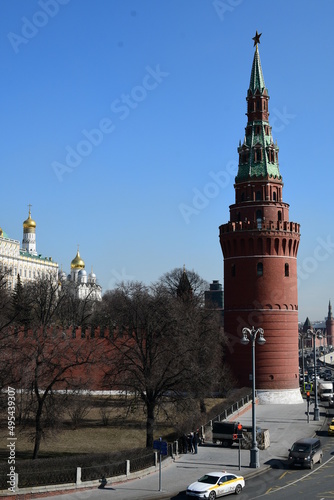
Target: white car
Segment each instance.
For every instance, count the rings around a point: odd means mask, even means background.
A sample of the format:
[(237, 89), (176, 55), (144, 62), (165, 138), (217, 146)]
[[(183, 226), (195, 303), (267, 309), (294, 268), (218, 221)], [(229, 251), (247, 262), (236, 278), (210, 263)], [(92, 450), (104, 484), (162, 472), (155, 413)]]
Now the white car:
[(196, 481), (188, 486), (186, 493), (189, 496), (204, 499), (214, 500), (218, 497), (225, 495), (234, 493), (239, 495), (245, 486), (245, 481), (243, 477), (224, 471), (219, 471), (217, 472), (211, 472), (206, 474)]

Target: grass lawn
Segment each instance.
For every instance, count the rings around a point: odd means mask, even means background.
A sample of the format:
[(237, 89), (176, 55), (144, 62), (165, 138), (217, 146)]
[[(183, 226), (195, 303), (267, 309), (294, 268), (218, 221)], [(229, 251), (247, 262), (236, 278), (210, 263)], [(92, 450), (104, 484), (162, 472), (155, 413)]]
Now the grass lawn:
[[(46, 437), (41, 444), (39, 458), (52, 456), (121, 451), (129, 449), (146, 447), (146, 422), (143, 408), (136, 408), (128, 414), (125, 408), (118, 404), (115, 399), (107, 409), (108, 417), (108, 425), (103, 425), (101, 414), (101, 397), (95, 399), (91, 397), (86, 411), (82, 419), (74, 425), (69, 411), (64, 414), (60, 426), (53, 430), (48, 430)], [(33, 449), (33, 424), (24, 428), (20, 426), (16, 427), (16, 458), (31, 458)], [(163, 414), (157, 415), (155, 439), (161, 436), (166, 436), (176, 430), (177, 422), (176, 414), (169, 419)], [(6, 415), (2, 413), (0, 431), (0, 461), (7, 460), (8, 456), (7, 444), (8, 432), (5, 422)], [(208, 410), (222, 401), (222, 399), (211, 398), (206, 401)], [(87, 398), (82, 400), (83, 405), (87, 402)]]

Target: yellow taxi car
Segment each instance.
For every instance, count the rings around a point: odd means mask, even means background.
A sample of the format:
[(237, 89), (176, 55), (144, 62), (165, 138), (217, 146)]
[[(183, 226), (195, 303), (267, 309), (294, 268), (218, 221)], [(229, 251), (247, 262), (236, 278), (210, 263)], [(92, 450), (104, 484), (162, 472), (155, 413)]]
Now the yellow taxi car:
[(187, 496), (190, 496), (202, 499), (214, 500), (221, 496), (229, 494), (240, 494), (245, 485), (245, 481), (243, 477), (224, 471), (219, 471), (217, 472), (211, 472), (206, 474), (195, 482), (189, 485), (186, 491)]
[(329, 425), (328, 430), (328, 435), (330, 436), (334, 435), (334, 419), (333, 417)]

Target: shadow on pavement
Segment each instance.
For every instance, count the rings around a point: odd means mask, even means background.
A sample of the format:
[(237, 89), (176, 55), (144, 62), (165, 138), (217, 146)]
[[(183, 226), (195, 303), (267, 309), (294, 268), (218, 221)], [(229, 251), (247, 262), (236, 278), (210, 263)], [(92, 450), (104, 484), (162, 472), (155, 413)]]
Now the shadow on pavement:
[(289, 469), (288, 464), (286, 460), (276, 459), (271, 459), (265, 462), (265, 465), (269, 465), (272, 469)]
[(320, 437), (323, 437), (328, 436), (328, 432), (326, 428), (325, 430), (321, 430), (316, 432), (316, 435)]
[(179, 492), (178, 494), (171, 497), (170, 500), (183, 500), (187, 498), (186, 494), (186, 490)]

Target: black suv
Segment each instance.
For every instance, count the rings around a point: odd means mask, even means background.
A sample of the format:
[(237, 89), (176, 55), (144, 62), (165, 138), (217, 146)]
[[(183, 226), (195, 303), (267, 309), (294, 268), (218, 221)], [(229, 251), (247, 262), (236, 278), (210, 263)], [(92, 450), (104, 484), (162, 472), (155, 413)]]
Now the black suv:
[(296, 465), (312, 469), (314, 464), (318, 462), (322, 464), (323, 453), (320, 440), (317, 438), (304, 438), (295, 442), (292, 447), (289, 451), (288, 462), (289, 466), (294, 466)]

